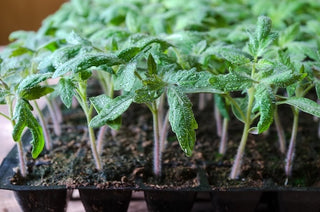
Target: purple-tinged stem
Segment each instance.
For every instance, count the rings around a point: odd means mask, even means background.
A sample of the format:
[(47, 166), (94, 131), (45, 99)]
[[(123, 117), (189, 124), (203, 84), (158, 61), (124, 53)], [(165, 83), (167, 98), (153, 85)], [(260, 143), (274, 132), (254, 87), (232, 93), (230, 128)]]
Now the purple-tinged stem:
[(161, 161), (162, 153), (160, 144), (159, 139), (159, 124), (158, 109), (157, 111), (156, 107), (153, 107), (152, 113), (153, 117), (153, 128), (154, 140), (154, 144), (153, 151), (154, 149), (153, 156), (153, 171), (156, 176), (161, 176)]
[(47, 126), (42, 112), (37, 102), (35, 100), (34, 102), (35, 108), (38, 114), (38, 119), (39, 117), (40, 124), (42, 127), (43, 132), (45, 140), (45, 145), (47, 150), (50, 151), (52, 148), (52, 142)]
[(22, 177), (26, 177), (27, 173), (26, 164), (26, 162), (24, 154), (22, 141), (21, 140), (17, 142), (18, 149), (19, 161), (20, 170)]
[(91, 126), (90, 128), (90, 122), (92, 118), (93, 105), (88, 105), (87, 94), (87, 85), (85, 81), (81, 81), (80, 83), (79, 81), (79, 86), (77, 89), (77, 91), (78, 95), (74, 96), (77, 98), (78, 102), (82, 108), (84, 112), (86, 117), (89, 135), (90, 146), (91, 148), (92, 154), (95, 162), (96, 168), (99, 172), (102, 168), (102, 165), (100, 157), (97, 150), (96, 139), (95, 135), (94, 130)]
[(238, 148), (237, 152), (232, 168), (230, 175), (230, 178), (233, 179), (237, 179), (239, 175), (241, 172), (242, 159), (244, 152), (245, 147), (248, 136), (249, 129), (251, 124), (245, 123), (245, 127), (244, 127), (242, 136), (239, 147)]
[(59, 103), (55, 100), (51, 100), (51, 102), (53, 106), (57, 119), (57, 120), (60, 125), (63, 121), (63, 118), (61, 109)]
[(216, 105), (215, 103), (214, 108), (214, 115), (216, 123), (216, 126), (217, 134), (220, 138), (222, 134), (222, 120), (221, 115), (217, 106)]
[(105, 135), (105, 133), (108, 127), (109, 126), (106, 125), (102, 126), (99, 130), (97, 138), (97, 150), (99, 155), (101, 155), (103, 143)]
[(298, 125), (299, 113), (298, 109), (293, 109), (293, 114), (294, 114), (292, 130), (289, 147), (287, 152), (285, 168), (285, 172), (287, 177), (291, 176), (292, 170), (292, 166), (294, 158), (295, 152), (296, 138), (298, 129)]
[(59, 122), (58, 123), (57, 113), (56, 113), (51, 100), (47, 97), (46, 98), (48, 108), (52, 121), (54, 133), (58, 136), (62, 135), (61, 134), (61, 128)]
[(162, 152), (165, 150), (166, 146), (167, 134), (168, 136), (168, 131), (169, 119), (168, 121), (169, 112), (167, 111), (166, 115), (163, 121), (162, 128), (161, 126), (160, 141), (160, 148)]
[(206, 94), (204, 93), (200, 93), (199, 96), (198, 109), (201, 111), (203, 111), (205, 107), (206, 103)]
[(227, 129), (228, 131), (228, 126), (229, 120), (226, 118), (224, 118), (223, 121), (222, 132), (220, 140), (219, 153), (223, 155), (226, 153), (227, 147), (227, 141), (228, 133)]
[(237, 179), (239, 176), (241, 172), (242, 157), (243, 157), (244, 152), (246, 144), (248, 137), (248, 135), (252, 120), (251, 119), (251, 113), (253, 105), (255, 90), (253, 86), (252, 88), (248, 89), (248, 94), (249, 98), (248, 101), (248, 105), (246, 114), (246, 118), (244, 127), (241, 140), (237, 152), (231, 171), (230, 176), (231, 179)]
[(277, 132), (279, 144), (280, 150), (281, 153), (285, 154), (286, 150), (286, 145), (285, 134), (281, 123), (279, 117), (277, 107), (274, 112), (274, 120)]

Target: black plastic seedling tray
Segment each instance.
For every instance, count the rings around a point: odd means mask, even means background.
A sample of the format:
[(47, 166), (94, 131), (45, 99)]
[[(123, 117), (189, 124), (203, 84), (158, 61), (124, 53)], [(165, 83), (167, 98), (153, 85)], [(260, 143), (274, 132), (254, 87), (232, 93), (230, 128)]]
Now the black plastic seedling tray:
[[(195, 187), (175, 189), (168, 187), (163, 188), (151, 187), (138, 180), (135, 187), (114, 187), (101, 189), (93, 186), (75, 188), (79, 189), (80, 197), (86, 211), (127, 211), (131, 198), (132, 191), (144, 191), (145, 200), (149, 211), (191, 211), (198, 192), (209, 192), (211, 197), (212, 207), (210, 210), (217, 211), (255, 211), (259, 212), (266, 211), (320, 211), (320, 188), (315, 187), (309, 188), (269, 187), (261, 188), (238, 188), (222, 189), (215, 187), (209, 185), (206, 173), (203, 168), (198, 168), (198, 176), (199, 186)], [(12, 190), (23, 211), (53, 211), (57, 212), (66, 210), (67, 203), (72, 189), (69, 189), (65, 186), (38, 186), (16, 185), (11, 184), (10, 180), (14, 174), (15, 167), (18, 167), (18, 158), (17, 149), (15, 146), (8, 154), (3, 161), (0, 167), (0, 189)], [(28, 136), (27, 132), (24, 137)]]

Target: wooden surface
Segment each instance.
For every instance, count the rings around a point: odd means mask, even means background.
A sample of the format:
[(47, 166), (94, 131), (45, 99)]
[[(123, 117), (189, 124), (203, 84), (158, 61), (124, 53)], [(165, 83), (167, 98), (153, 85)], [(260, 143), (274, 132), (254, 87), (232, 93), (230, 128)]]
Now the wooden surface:
[(40, 27), (42, 20), (50, 14), (54, 13), (61, 5), (68, 0), (1, 0), (0, 7), (0, 29), (1, 27), (0, 36), (0, 45), (8, 44), (8, 37), (11, 32), (18, 30), (36, 30)]

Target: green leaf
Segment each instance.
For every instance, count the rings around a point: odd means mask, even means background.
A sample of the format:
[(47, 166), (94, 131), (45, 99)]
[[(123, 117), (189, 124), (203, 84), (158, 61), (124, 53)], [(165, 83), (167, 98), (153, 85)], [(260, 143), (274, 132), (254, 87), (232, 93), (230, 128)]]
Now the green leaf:
[(240, 50), (234, 48), (226, 47), (221, 47), (216, 50), (218, 55), (223, 58), (229, 62), (233, 64), (241, 65), (249, 63), (252, 58), (250, 55)]
[(258, 123), (257, 126), (258, 133), (261, 133), (267, 130), (270, 126), (270, 125), (273, 121), (273, 117), (275, 106), (275, 97), (270, 87), (267, 87), (262, 84), (258, 86), (257, 85), (257, 89), (254, 98), (255, 96), (255, 108), (259, 109), (260, 114), (260, 118)]
[(22, 99), (19, 99), (15, 107), (13, 119), (14, 119), (16, 123), (13, 130), (13, 139), (16, 141), (20, 141), (24, 128), (27, 127), (30, 129), (32, 135), (32, 139), (31, 143), (32, 147), (32, 156), (33, 158), (37, 158), (38, 156), (42, 151), (45, 143), (42, 129), (37, 120), (33, 115), (31, 111), (32, 108), (28, 102)]
[(258, 41), (261, 41), (266, 39), (269, 35), (271, 31), (272, 23), (271, 19), (269, 17), (265, 16), (260, 16), (258, 19), (256, 30), (256, 37)]
[[(111, 121), (116, 119), (120, 116), (128, 109), (131, 104), (133, 100), (133, 98), (132, 94), (124, 94), (113, 99), (103, 106), (103, 108), (98, 115), (97, 115), (92, 119), (90, 123), (90, 127), (100, 127), (108, 123), (108, 121)], [(102, 105), (97, 106), (96, 104), (95, 108), (100, 107), (102, 107)], [(95, 101), (92, 103), (97, 103), (97, 99), (92, 101)], [(99, 98), (103, 98), (105, 97), (101, 97)], [(100, 104), (103, 104), (103, 100), (102, 103)]]
[(135, 91), (134, 102), (139, 103), (147, 103), (155, 101), (158, 97), (159, 98), (164, 91), (165, 86), (167, 86), (167, 83), (165, 82), (160, 78), (156, 75), (151, 75), (153, 76), (150, 76), (146, 79), (142, 81), (144, 87)]
[(131, 11), (129, 11), (126, 16), (125, 22), (127, 27), (131, 33), (137, 33), (139, 29), (139, 15)]
[(149, 54), (147, 61), (148, 73), (151, 74), (157, 74), (157, 65), (152, 55), (153, 54)]
[(45, 74), (34, 74), (29, 76), (22, 80), (18, 87), (18, 93), (19, 93), (26, 89), (29, 89), (38, 85), (39, 83), (44, 81), (51, 77), (52, 74), (51, 73), (47, 73)]
[(63, 64), (57, 68), (53, 75), (53, 78), (55, 78), (72, 71), (72, 72), (77, 73), (88, 69), (92, 67), (98, 67), (102, 65), (106, 65), (110, 66), (122, 64), (118, 57), (112, 54), (98, 53), (84, 53), (86, 54), (81, 54), (75, 57)]
[(159, 44), (162, 49), (166, 49), (171, 46), (172, 46), (172, 44), (165, 40), (160, 38), (154, 37), (147, 37), (143, 39), (138, 42), (137, 46), (139, 46), (141, 50), (143, 50), (153, 44)]
[(187, 156), (191, 156), (194, 146), (196, 138), (196, 134), (194, 130), (198, 128), (198, 126), (194, 116), (192, 109), (192, 104), (186, 95), (177, 87), (170, 87), (168, 90), (167, 96), (169, 107), (169, 120), (172, 130), (176, 135), (179, 142), (180, 146)]
[(103, 110), (105, 106), (111, 104), (112, 102), (112, 98), (111, 98), (105, 94), (101, 94), (101, 95), (95, 97), (91, 97), (90, 100), (90, 101), (94, 107), (98, 114)]
[(230, 120), (230, 118), (227, 106), (225, 102), (225, 100), (222, 96), (218, 94), (214, 94), (214, 102), (218, 109), (221, 115), (225, 118), (229, 120)]
[(75, 86), (71, 79), (67, 78), (61, 78), (59, 81), (57, 88), (59, 95), (61, 99), (61, 100), (67, 108), (70, 108), (72, 104), (72, 100), (74, 95), (75, 95), (74, 88), (75, 90)]
[(79, 43), (79, 45), (70, 45), (62, 47), (54, 52), (53, 54), (48, 57), (44, 58), (44, 60), (39, 63), (39, 69), (42, 69), (42, 67), (45, 67), (51, 64), (56, 68), (57, 68), (68, 61), (69, 60), (74, 57), (79, 53), (82, 47)]
[(217, 90), (214, 86), (210, 84), (209, 80), (213, 75), (210, 73), (206, 71), (201, 71), (199, 72), (195, 70), (197, 69), (184, 70), (180, 70), (176, 71), (172, 69), (173, 70), (166, 71), (164, 74), (164, 79), (168, 84), (177, 85), (182, 89), (184, 93), (198, 93), (202, 92), (215, 93), (222, 93), (222, 91), (221, 90)]
[(283, 101), (277, 103), (280, 104), (288, 104), (292, 106), (297, 108), (302, 111), (318, 117), (320, 117), (320, 105), (313, 101), (309, 99), (302, 97), (290, 97)]
[(92, 71), (86, 70), (81, 70), (83, 71), (79, 72), (79, 76), (82, 81), (85, 81), (89, 79), (92, 75)]
[(298, 21), (297, 23), (291, 25), (283, 30), (279, 35), (279, 39), (278, 41), (280, 46), (282, 47), (286, 45), (288, 43), (294, 40), (299, 32), (300, 28)]
[(281, 88), (285, 88), (290, 85), (300, 81), (305, 77), (307, 76), (307, 73), (302, 74), (293, 72), (294, 71), (289, 70), (287, 71), (277, 72), (268, 77), (262, 79), (261, 82), (271, 85), (274, 85)]
[[(106, 105), (111, 104), (113, 100), (111, 98), (104, 94), (100, 95), (99, 96), (90, 98), (90, 101), (94, 107), (98, 114), (103, 110)], [(120, 128), (122, 123), (122, 119), (121, 116), (120, 116), (113, 120), (108, 120), (106, 123), (109, 127), (115, 130), (121, 129)]]
[(66, 39), (68, 43), (75, 45), (82, 45), (87, 46), (85, 45), (89, 46), (92, 45), (91, 42), (78, 34), (76, 32), (72, 31)]
[(150, 90), (147, 88), (143, 88), (135, 91), (134, 102), (137, 103), (149, 103), (154, 101), (160, 97), (164, 91), (164, 88), (162, 88), (155, 90)]
[(233, 99), (238, 106), (239, 104), (239, 108), (237, 108), (235, 104), (231, 104), (231, 108), (233, 113), (236, 117), (239, 120), (244, 123), (245, 123), (245, 117), (241, 116), (245, 114), (246, 114), (246, 112), (248, 105), (248, 100), (247, 96), (244, 98), (233, 98)]
[(259, 48), (259, 54), (257, 55), (261, 56), (266, 48), (270, 45), (278, 38), (278, 34), (276, 33), (270, 33), (268, 37), (261, 42)]
[(134, 62), (124, 65), (120, 66), (120, 67), (115, 76), (114, 79), (115, 90), (118, 90), (131, 91), (135, 83), (136, 78), (135, 76), (135, 72), (137, 68), (137, 64)]
[(72, 6), (77, 12), (79, 14), (82, 16), (87, 16), (89, 14), (90, 10), (90, 3), (91, 3), (90, 1), (76, 0), (71, 0), (72, 4)]
[(260, 56), (262, 56), (267, 47), (276, 39), (277, 39), (278, 35), (277, 33), (271, 32), (272, 22), (270, 18), (266, 16), (259, 16), (256, 28), (255, 33), (248, 32), (249, 38), (248, 47), (249, 51), (251, 54), (255, 59)]
[(14, 49), (11, 53), (10, 57), (14, 57), (19, 56), (25, 54), (32, 54), (34, 53), (33, 50), (29, 49), (25, 47), (19, 46), (18, 48)]
[(199, 42), (193, 47), (193, 52), (196, 54), (201, 54), (205, 50), (207, 46), (207, 41), (205, 40), (203, 40)]
[(254, 82), (250, 77), (246, 76), (236, 72), (232, 72), (224, 75), (218, 75), (211, 77), (209, 81), (213, 86), (214, 88), (225, 91), (239, 91), (252, 87)]
[(8, 94), (8, 92), (4, 90), (0, 89), (0, 104), (6, 104), (6, 97)]
[(139, 47), (130, 47), (120, 51), (117, 55), (117, 56), (125, 62), (127, 63), (128, 62), (134, 58), (141, 50)]
[(114, 120), (111, 120), (107, 121), (107, 125), (111, 128), (115, 130), (119, 130), (122, 124), (122, 117), (120, 116)]
[(25, 99), (28, 100), (32, 100), (39, 99), (39, 98), (48, 94), (54, 91), (55, 90), (51, 87), (45, 86), (33, 86), (35, 87), (28, 88), (21, 91), (19, 95), (20, 95), (20, 97)]
[(173, 34), (168, 35), (166, 38), (167, 40), (175, 46), (178, 47), (179, 51), (180, 51), (185, 54), (192, 54), (195, 45), (197, 45), (200, 41), (204, 40), (203, 38), (203, 34), (197, 32), (185, 31), (180, 31), (182, 32), (177, 32)]

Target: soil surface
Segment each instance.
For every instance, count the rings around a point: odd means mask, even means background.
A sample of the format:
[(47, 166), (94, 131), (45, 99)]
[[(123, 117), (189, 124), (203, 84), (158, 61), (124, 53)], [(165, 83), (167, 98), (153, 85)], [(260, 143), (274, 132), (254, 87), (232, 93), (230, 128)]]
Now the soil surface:
[[(69, 187), (85, 186), (92, 185), (100, 188), (109, 187), (139, 187), (141, 182), (155, 188), (172, 187), (184, 188), (199, 186), (197, 170), (202, 169), (206, 171), (209, 184), (214, 189), (224, 189), (246, 187), (253, 188), (272, 188), (278, 186), (283, 186), (287, 179), (284, 173), (285, 156), (279, 152), (277, 135), (273, 125), (267, 134), (249, 136), (243, 161), (242, 172), (238, 180), (230, 180), (229, 175), (231, 167), (241, 136), (243, 124), (233, 117), (230, 122), (228, 141), (228, 147), (226, 155), (220, 155), (218, 151), (220, 139), (217, 135), (213, 112), (213, 101), (208, 101), (204, 110), (198, 111), (197, 96), (193, 96), (195, 116), (199, 125), (197, 132), (197, 140), (192, 157), (186, 157), (182, 151), (173, 133), (169, 132), (167, 145), (163, 155), (163, 173), (161, 178), (156, 178), (152, 173), (152, 149), (153, 145), (152, 128), (152, 119), (150, 111), (142, 105), (133, 105), (123, 116), (123, 125), (119, 131), (107, 130), (102, 155), (103, 170), (99, 172), (95, 168), (93, 161), (83, 114), (79, 109), (63, 114), (69, 120), (62, 125), (63, 133), (61, 137), (53, 137), (55, 147), (51, 152), (44, 151), (38, 159), (33, 160), (28, 152), (28, 167), (29, 175), (24, 179), (17, 173), (12, 180), (12, 184), (43, 185), (65, 185)], [(287, 187), (320, 187), (320, 143), (317, 137), (317, 128), (319, 123), (314, 121), (310, 115), (300, 113), (299, 128), (292, 176), (288, 180)], [(287, 142), (290, 138), (292, 116), (290, 107), (279, 107), (280, 118), (285, 129)]]

